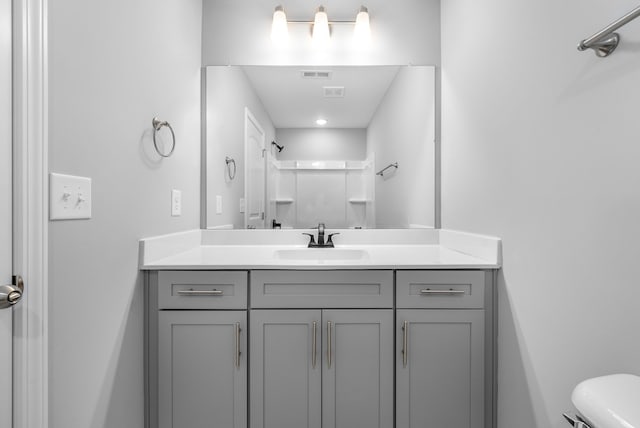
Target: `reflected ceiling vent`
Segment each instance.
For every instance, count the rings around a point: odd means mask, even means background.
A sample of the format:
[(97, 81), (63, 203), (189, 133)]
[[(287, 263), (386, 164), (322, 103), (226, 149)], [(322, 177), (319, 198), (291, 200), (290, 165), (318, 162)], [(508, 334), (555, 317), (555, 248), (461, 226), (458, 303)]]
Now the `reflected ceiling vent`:
[(317, 70), (302, 70), (301, 73), (302, 78), (307, 79), (331, 79), (332, 73), (331, 71), (325, 70), (327, 71)]
[(325, 98), (340, 98), (344, 97), (344, 93), (345, 89), (343, 86), (326, 86), (324, 87), (323, 88), (323, 93)]

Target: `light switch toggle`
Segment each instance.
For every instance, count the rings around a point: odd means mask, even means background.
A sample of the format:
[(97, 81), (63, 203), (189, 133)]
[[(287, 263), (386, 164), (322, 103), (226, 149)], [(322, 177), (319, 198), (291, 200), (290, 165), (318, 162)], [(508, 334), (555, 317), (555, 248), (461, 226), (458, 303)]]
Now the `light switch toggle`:
[(91, 218), (91, 179), (86, 177), (80, 177), (62, 174), (50, 173), (50, 216), (50, 220), (76, 219), (87, 219)]

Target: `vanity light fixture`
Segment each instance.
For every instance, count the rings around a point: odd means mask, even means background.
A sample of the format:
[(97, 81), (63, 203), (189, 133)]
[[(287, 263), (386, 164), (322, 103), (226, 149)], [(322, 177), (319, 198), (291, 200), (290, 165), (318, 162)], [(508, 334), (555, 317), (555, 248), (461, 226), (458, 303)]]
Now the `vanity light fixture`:
[(316, 120), (316, 124), (320, 126), (324, 126), (329, 122), (325, 119), (320, 118)]
[(329, 21), (325, 6), (319, 6), (315, 14), (313, 21), (293, 20), (288, 20), (282, 6), (278, 5), (274, 10), (271, 32), (271, 38), (274, 44), (281, 45), (285, 43), (288, 39), (288, 24), (300, 24), (311, 25), (311, 31), (313, 44), (319, 47), (326, 47), (330, 40), (330, 26), (333, 25), (343, 24), (354, 25), (354, 37), (359, 44), (368, 44), (371, 36), (369, 11), (365, 6), (361, 6), (357, 14), (355, 21)]
[(273, 16), (272, 26), (271, 31), (271, 39), (273, 43), (277, 45), (281, 45), (285, 44), (288, 40), (288, 28), (286, 15), (282, 6), (280, 5), (275, 8)]
[(363, 45), (368, 45), (371, 39), (370, 22), (368, 9), (362, 5), (356, 17), (354, 32), (354, 38), (357, 43)]
[(320, 6), (316, 12), (313, 25), (312, 34), (312, 38), (313, 42), (316, 47), (325, 47), (329, 44), (330, 38), (330, 33), (328, 17), (324, 6)]

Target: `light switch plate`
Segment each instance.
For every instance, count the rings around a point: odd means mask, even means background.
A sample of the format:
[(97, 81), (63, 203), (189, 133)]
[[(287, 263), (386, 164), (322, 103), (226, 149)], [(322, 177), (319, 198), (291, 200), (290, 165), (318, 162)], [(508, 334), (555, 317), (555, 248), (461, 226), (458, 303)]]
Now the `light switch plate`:
[(244, 213), (245, 211), (245, 198), (240, 198), (239, 201), (239, 211), (240, 213)]
[(49, 216), (50, 220), (81, 219), (90, 219), (92, 203), (91, 178), (74, 176), (62, 174), (50, 173), (50, 209)]
[(221, 195), (216, 195), (216, 214), (222, 214), (223, 210), (222, 205), (223, 200)]
[(173, 189), (171, 193), (171, 215), (174, 216), (181, 216), (181, 191), (179, 190)]

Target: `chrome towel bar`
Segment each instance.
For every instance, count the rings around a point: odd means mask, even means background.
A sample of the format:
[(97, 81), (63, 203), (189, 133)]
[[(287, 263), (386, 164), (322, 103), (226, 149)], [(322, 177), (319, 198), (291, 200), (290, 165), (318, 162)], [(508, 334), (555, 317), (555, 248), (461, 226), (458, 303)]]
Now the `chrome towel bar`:
[(593, 49), (598, 57), (605, 57), (609, 55), (615, 50), (619, 43), (621, 37), (615, 31), (636, 18), (640, 16), (640, 6), (615, 21), (603, 29), (588, 38), (581, 41), (578, 46), (578, 51), (583, 51), (587, 49)]
[(390, 164), (375, 174), (377, 175), (384, 176), (384, 172), (390, 168), (394, 168), (398, 169), (398, 163), (397, 162)]

